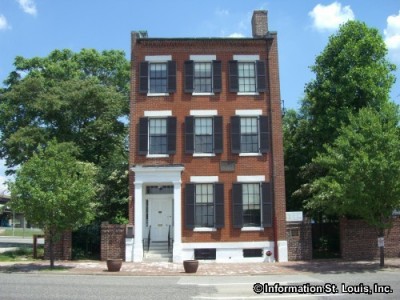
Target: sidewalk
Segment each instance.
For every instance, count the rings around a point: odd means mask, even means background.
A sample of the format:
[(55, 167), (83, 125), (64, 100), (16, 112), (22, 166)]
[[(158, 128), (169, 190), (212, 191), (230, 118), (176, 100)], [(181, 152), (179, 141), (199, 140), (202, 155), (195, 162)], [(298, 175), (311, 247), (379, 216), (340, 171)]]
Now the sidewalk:
[[(279, 263), (226, 263), (200, 262), (198, 271), (194, 274), (188, 274), (184, 273), (183, 264), (163, 262), (141, 263), (136, 263), (124, 262), (120, 272), (107, 272), (106, 262), (98, 261), (56, 261), (56, 270), (49, 271), (49, 261), (21, 262), (0, 262), (0, 272), (5, 273), (41, 273), (81, 275), (102, 275), (137, 276), (147, 276), (151, 275), (168, 276), (237, 275), (285, 275), (290, 274), (313, 273), (333, 274), (342, 273), (376, 272), (380, 270), (379, 265), (379, 261), (354, 261), (332, 260), (315, 260), (311, 261), (303, 261)], [(400, 271), (400, 258), (391, 258), (385, 260), (385, 271)]]

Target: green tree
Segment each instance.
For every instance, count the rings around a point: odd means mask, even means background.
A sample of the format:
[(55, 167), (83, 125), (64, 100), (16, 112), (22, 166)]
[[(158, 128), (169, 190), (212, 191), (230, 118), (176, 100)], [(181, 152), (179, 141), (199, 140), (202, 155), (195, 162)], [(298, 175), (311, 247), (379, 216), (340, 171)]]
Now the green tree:
[[(362, 108), (359, 113), (349, 116), (349, 124), (340, 128), (338, 138), (330, 145), (325, 147), (326, 153), (319, 154), (313, 161), (327, 170), (326, 174), (312, 182), (311, 187), (313, 198), (308, 202), (307, 207), (314, 210), (319, 210), (329, 214), (333, 213), (342, 216), (349, 216), (361, 218), (376, 229), (379, 237), (383, 238), (385, 229), (392, 227), (392, 214), (394, 210), (400, 208), (400, 152), (399, 126), (400, 118), (398, 107), (388, 102), (379, 111), (375, 108)], [(381, 255), (381, 266), (384, 266), (384, 258), (383, 247), (380, 247)]]
[[(295, 207), (301, 206), (304, 200), (311, 196), (309, 182), (324, 174), (325, 170), (312, 161), (318, 152), (324, 152), (324, 144), (331, 144), (338, 135), (338, 130), (342, 125), (349, 123), (348, 115), (368, 106), (378, 108), (389, 100), (389, 92), (395, 80), (393, 73), (395, 66), (386, 60), (387, 50), (383, 38), (376, 29), (368, 27), (365, 23), (357, 21), (349, 21), (340, 27), (337, 33), (331, 36), (327, 45), (321, 54), (317, 56), (315, 63), (310, 69), (315, 73), (315, 78), (305, 86), (305, 96), (301, 103), (301, 108), (296, 121), (299, 125), (291, 132), (300, 137), (293, 146), (286, 145), (287, 152), (285, 157), (293, 157), (299, 160), (289, 161), (286, 164), (288, 170), (286, 176), (298, 179), (289, 183), (289, 191), (296, 191), (288, 195), (289, 202), (296, 202)], [(286, 137), (284, 143), (293, 143), (292, 139)], [(307, 154), (303, 157), (298, 157), (297, 152)]]
[(97, 191), (97, 186), (95, 178), (97, 169), (93, 164), (81, 162), (76, 159), (77, 150), (72, 143), (58, 143), (53, 140), (47, 146), (39, 148), (29, 160), (25, 162), (17, 172), (15, 182), (9, 184), (11, 195), (11, 204), (14, 210), (24, 213), (28, 221), (44, 229), (49, 242), (50, 266), (54, 268), (54, 243), (62, 232), (74, 229), (91, 221), (95, 215), (95, 206), (94, 202)]
[[(67, 50), (55, 50), (46, 57), (35, 57), (30, 59), (15, 57), (15, 70), (10, 74), (5, 82), (6, 86), (0, 93), (0, 158), (5, 159), (9, 174), (15, 172), (16, 167), (28, 160), (39, 146), (44, 145), (51, 139), (56, 138), (58, 142), (71, 142), (79, 149), (78, 160), (93, 163), (103, 171), (98, 173), (98, 182), (102, 184), (103, 190), (99, 190), (97, 199), (103, 209), (100, 209), (98, 218), (103, 221), (125, 213), (128, 196), (128, 185), (122, 186), (121, 180), (127, 182), (127, 173), (128, 163), (126, 142), (128, 133), (126, 122), (129, 109), (129, 64), (122, 51), (104, 51), (100, 53), (92, 49), (84, 49), (77, 53)], [(113, 202), (109, 199), (112, 194)]]

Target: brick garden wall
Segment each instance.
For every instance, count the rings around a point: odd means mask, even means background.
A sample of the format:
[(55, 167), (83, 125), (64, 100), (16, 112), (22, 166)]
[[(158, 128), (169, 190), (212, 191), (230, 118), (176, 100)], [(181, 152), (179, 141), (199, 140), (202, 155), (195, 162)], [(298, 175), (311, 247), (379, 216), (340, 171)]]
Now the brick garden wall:
[(110, 258), (114, 258), (125, 259), (125, 241), (126, 225), (114, 224), (109, 224), (105, 222), (101, 224), (101, 260), (104, 261)]
[[(377, 245), (377, 233), (375, 229), (368, 225), (364, 221), (358, 220), (342, 219), (340, 223), (341, 249), (341, 255), (343, 259), (353, 260), (368, 259), (374, 259), (379, 257), (379, 249)], [(385, 257), (400, 257), (400, 217), (395, 217), (393, 224), (393, 228), (385, 232)]]
[(288, 246), (288, 261), (305, 260), (312, 260), (312, 230), (311, 223), (307, 219), (302, 222), (286, 222), (286, 230)]
[[(55, 260), (71, 260), (72, 256), (72, 231), (68, 231), (63, 233), (59, 241), (56, 242), (54, 246), (54, 254)], [(50, 257), (49, 252), (49, 242), (48, 244), (49, 239), (45, 236), (44, 257), (47, 261)]]

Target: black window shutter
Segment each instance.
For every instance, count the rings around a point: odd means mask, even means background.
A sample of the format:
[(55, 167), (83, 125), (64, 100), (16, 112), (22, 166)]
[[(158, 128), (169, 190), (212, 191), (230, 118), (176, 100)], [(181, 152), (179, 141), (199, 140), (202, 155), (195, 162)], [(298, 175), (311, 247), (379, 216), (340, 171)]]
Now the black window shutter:
[(236, 154), (240, 153), (240, 117), (238, 116), (232, 116), (231, 119), (231, 152)]
[(221, 92), (222, 84), (222, 77), (221, 61), (215, 61), (217, 60), (213, 61), (213, 92), (217, 93)]
[(176, 123), (177, 125), (176, 117), (168, 117), (167, 120), (167, 148), (168, 146), (167, 153), (170, 154), (175, 154), (176, 152)]
[(240, 183), (233, 183), (232, 190), (232, 219), (233, 227), (236, 228), (242, 228), (243, 226), (243, 211), (242, 190), (242, 184)]
[(193, 229), (195, 226), (195, 184), (191, 183), (187, 183), (185, 187), (185, 224), (188, 229)]
[(223, 152), (223, 120), (222, 116), (214, 116), (213, 120), (214, 126), (214, 153), (219, 154)]
[(265, 183), (262, 183), (262, 209), (263, 227), (272, 227), (273, 225), (273, 207), (272, 196), (271, 185), (268, 181), (268, 183), (263, 182)]
[(190, 154), (194, 153), (194, 117), (192, 116), (188, 116), (186, 117), (185, 118), (185, 153)]
[(215, 228), (223, 228), (224, 226), (224, 185), (221, 183), (215, 183), (214, 186), (214, 195), (215, 215)]
[(267, 116), (261, 116), (259, 117), (260, 137), (260, 152), (263, 153), (267, 153), (269, 150), (269, 143), (270, 145), (269, 136), (269, 120)]
[(147, 93), (148, 91), (148, 62), (142, 62), (140, 63), (139, 74), (139, 92), (142, 93)]
[(238, 65), (237, 61), (229, 61), (229, 91), (232, 92), (238, 92), (239, 90), (238, 70)]
[(256, 61), (257, 79), (257, 91), (260, 92), (265, 92), (266, 90), (266, 74), (265, 65), (264, 61)]
[(143, 117), (145, 118), (139, 118), (139, 151), (138, 151), (140, 155), (146, 155), (148, 152), (148, 118)]
[(192, 61), (185, 61), (184, 65), (185, 69), (185, 73), (184, 90), (185, 92), (192, 93), (194, 90), (194, 67), (194, 62)]
[(173, 93), (176, 92), (176, 62), (174, 61), (168, 61), (167, 70), (168, 68), (168, 83), (167, 90), (169, 93)]

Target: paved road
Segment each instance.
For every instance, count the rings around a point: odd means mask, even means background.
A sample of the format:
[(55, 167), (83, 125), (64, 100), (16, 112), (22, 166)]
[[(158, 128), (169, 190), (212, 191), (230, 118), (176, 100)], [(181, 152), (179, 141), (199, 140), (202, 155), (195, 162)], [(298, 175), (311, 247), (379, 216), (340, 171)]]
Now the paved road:
[[(68, 299), (96, 300), (101, 299), (113, 300), (124, 299), (208, 299), (212, 300), (225, 299), (324, 299), (328, 298), (341, 299), (364, 299), (366, 295), (350, 294), (350, 291), (358, 291), (367, 292), (371, 290), (370, 299), (400, 299), (400, 271), (376, 271), (374, 272), (331, 274), (270, 275), (264, 276), (130, 276), (108, 276), (68, 275), (64, 276), (62, 272), (50, 274), (28, 274), (12, 273), (8, 274), (0, 273), (0, 299), (21, 299), (44, 300), (57, 299), (61, 300)], [(281, 287), (289, 285), (294, 286), (306, 286), (311, 289), (321, 286), (330, 286), (331, 291), (337, 286), (337, 293), (324, 294), (320, 295), (256, 293), (253, 290), (255, 283), (266, 284), (270, 286)], [(386, 287), (381, 289), (390, 289), (392, 293), (375, 293), (372, 288), (375, 283)]]

